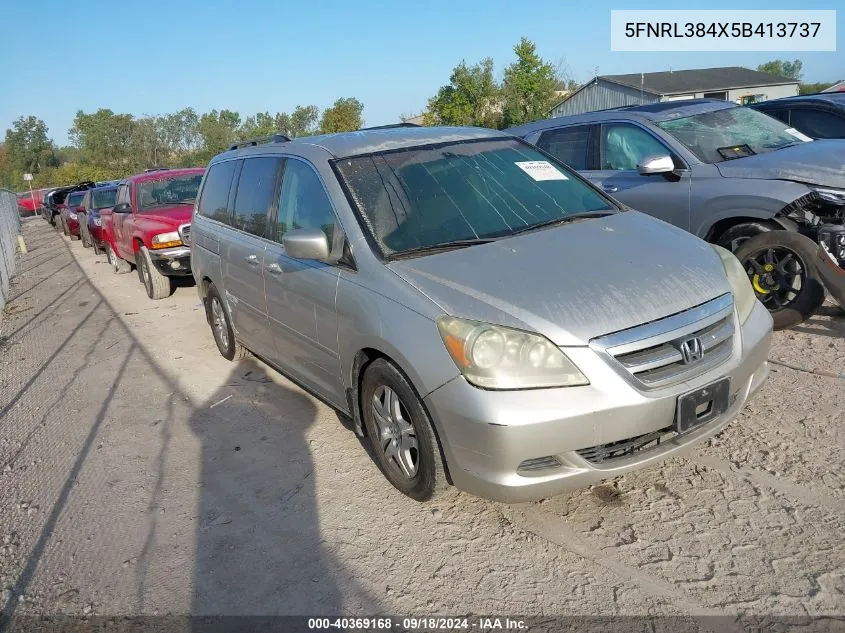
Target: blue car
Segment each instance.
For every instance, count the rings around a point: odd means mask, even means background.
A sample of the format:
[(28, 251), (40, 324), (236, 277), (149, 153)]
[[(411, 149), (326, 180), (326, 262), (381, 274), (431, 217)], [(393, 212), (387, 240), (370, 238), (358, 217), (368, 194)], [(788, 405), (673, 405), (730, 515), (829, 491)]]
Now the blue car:
[(102, 224), (100, 214), (102, 210), (114, 208), (117, 189), (117, 180), (113, 183), (99, 184), (95, 187), (87, 191), (81, 205), (84, 210), (79, 219), (80, 231), (83, 246), (87, 248), (93, 248), (95, 254), (99, 255), (104, 252), (104, 242)]

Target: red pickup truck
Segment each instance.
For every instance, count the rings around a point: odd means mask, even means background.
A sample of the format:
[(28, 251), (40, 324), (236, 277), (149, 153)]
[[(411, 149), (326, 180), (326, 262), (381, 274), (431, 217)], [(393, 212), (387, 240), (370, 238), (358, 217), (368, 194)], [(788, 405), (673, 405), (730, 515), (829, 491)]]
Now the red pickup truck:
[(129, 272), (135, 265), (140, 280), (151, 299), (162, 299), (173, 293), (172, 278), (191, 276), (189, 234), (193, 206), (204, 171), (201, 167), (188, 169), (158, 170), (129, 177), (119, 183), (113, 210), (101, 212), (104, 239), (109, 262), (115, 273)]

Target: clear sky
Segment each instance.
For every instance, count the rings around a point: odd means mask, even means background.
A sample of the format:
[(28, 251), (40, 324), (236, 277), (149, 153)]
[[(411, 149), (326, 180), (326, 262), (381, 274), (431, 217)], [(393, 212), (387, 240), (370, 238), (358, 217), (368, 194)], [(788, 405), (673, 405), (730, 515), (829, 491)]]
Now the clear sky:
[[(734, 65), (753, 67), (772, 58), (801, 58), (806, 82), (845, 79), (845, 5), (837, 1), (697, 2), (535, 0), (529, 3), (498, 0), (436, 0), (394, 1), (286, 0), (145, 0), (123, 3), (86, 0), (6, 0), (2, 10), (4, 28), (0, 40), (0, 135), (17, 116), (33, 114), (45, 120), (56, 143), (64, 144), (75, 112), (109, 108), (120, 113), (161, 114), (192, 106), (199, 112), (224, 108), (237, 110), (242, 117), (260, 111), (291, 111), (297, 104), (327, 107), (338, 97), (356, 97), (364, 103), (366, 125), (396, 122), (401, 115), (418, 114), (461, 59), (472, 63), (491, 55), (498, 75), (513, 58), (512, 46), (524, 35), (535, 42), (542, 57), (556, 64), (564, 59), (576, 81), (585, 82), (596, 73), (611, 74)], [(610, 53), (610, 9), (754, 9), (838, 9), (837, 53)]]

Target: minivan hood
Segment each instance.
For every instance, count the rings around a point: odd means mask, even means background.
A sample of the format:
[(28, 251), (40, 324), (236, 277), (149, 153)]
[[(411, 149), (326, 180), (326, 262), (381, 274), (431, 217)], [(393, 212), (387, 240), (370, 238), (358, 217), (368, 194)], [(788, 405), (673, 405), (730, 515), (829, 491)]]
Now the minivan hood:
[(171, 225), (175, 228), (183, 224), (191, 222), (193, 207), (192, 205), (176, 205), (178, 206), (156, 208), (156, 210), (140, 212), (139, 216), (145, 219), (159, 222), (166, 225)]
[(717, 168), (723, 177), (771, 180), (775, 179), (788, 180), (822, 186), (845, 189), (845, 139), (820, 139), (765, 153), (716, 163)]
[(675, 227), (632, 210), (597, 219), (589, 219), (476, 246), (389, 263), (388, 267), (451, 315), (539, 332), (558, 345), (585, 345), (595, 337), (639, 325), (689, 309), (731, 290), (719, 257), (707, 243)]

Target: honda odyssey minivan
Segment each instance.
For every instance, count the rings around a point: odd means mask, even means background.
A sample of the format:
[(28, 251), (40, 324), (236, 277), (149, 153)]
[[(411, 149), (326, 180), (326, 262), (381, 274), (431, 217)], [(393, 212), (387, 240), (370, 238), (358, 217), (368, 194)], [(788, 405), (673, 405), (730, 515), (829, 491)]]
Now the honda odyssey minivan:
[(683, 452), (722, 430), (766, 380), (772, 318), (756, 298), (743, 268), (731, 253), (645, 214), (624, 209), (561, 163), (520, 139), (490, 129), (397, 127), (289, 140), (281, 135), (237, 144), (211, 161), (201, 184), (191, 226), (192, 268), (216, 344), (224, 357), (237, 360), (249, 351), (352, 419), (356, 432), (369, 438), (380, 469), (397, 489), (421, 502), (430, 498), (448, 483), (481, 496), (510, 502), (541, 498), (650, 465)]

